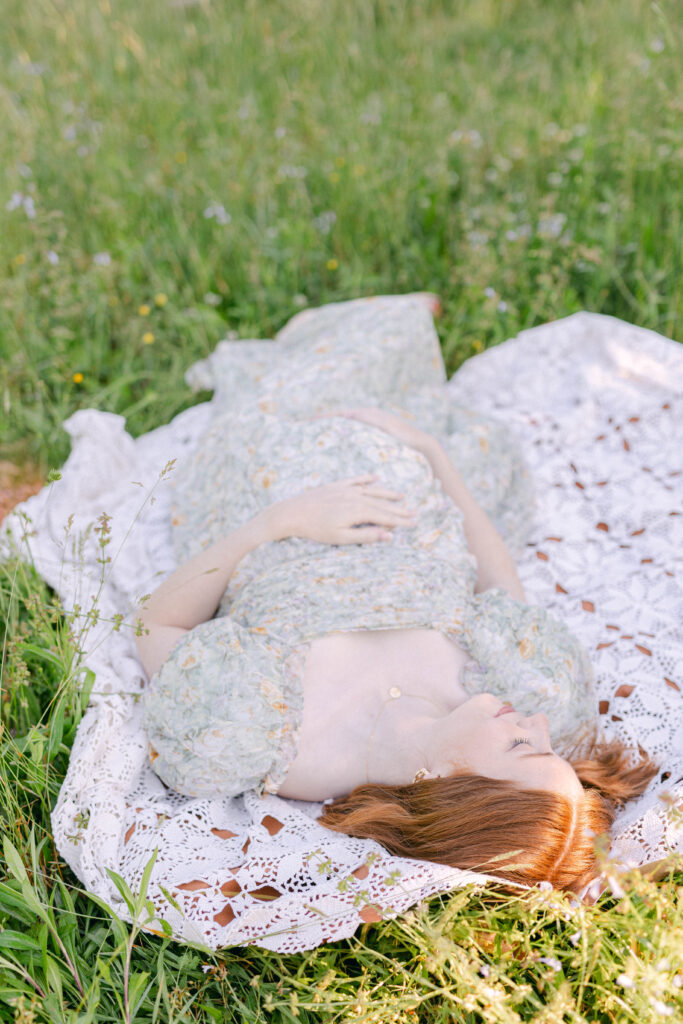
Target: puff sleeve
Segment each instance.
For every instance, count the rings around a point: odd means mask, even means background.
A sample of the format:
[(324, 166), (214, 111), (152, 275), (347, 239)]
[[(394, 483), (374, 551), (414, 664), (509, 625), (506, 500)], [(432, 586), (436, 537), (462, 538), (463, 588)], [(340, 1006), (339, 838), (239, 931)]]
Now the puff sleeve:
[(168, 786), (187, 796), (214, 798), (235, 796), (247, 790), (277, 792), (296, 754), (296, 743), (303, 707), (301, 660), (299, 653), (261, 630), (247, 629), (226, 616), (204, 622), (181, 639), (143, 692), (143, 726), (149, 742), (151, 767)]

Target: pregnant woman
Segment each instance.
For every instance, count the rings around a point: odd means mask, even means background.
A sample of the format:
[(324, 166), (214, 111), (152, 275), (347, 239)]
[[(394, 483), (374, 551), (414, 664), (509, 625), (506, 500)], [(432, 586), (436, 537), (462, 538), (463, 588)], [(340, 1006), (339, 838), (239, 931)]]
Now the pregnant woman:
[(393, 853), (480, 871), (529, 884), (544, 879), (577, 892), (597, 874), (594, 839), (609, 829), (615, 803), (641, 792), (655, 769), (648, 761), (632, 766), (620, 745), (597, 743), (597, 710), (590, 665), (579, 641), (544, 609), (527, 604), (507, 544), (520, 548), (531, 513), (529, 476), (504, 429), (450, 403), (426, 296), (406, 296), (326, 306), (295, 319), (275, 343), (233, 343), (220, 350), (211, 367), (218, 411), (195, 455), (179, 469), (175, 486), (174, 535), (180, 567), (143, 603), (138, 650), (150, 679), (142, 701), (152, 767), (168, 786), (193, 797), (231, 797), (252, 789), (294, 799), (325, 802), (321, 824), (344, 833), (375, 839)]

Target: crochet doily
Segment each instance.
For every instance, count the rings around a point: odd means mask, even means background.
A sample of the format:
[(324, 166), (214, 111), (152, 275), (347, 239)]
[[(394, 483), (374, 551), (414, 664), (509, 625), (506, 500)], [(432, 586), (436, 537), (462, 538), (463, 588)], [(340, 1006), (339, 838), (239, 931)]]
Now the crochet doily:
[[(146, 863), (158, 849), (147, 894), (177, 939), (214, 948), (253, 943), (283, 952), (299, 951), (352, 934), (360, 923), (398, 914), (425, 897), (485, 877), (424, 862), (391, 857), (378, 844), (325, 830), (314, 820), (321, 807), (251, 793), (225, 800), (190, 799), (167, 790), (148, 765), (138, 698), (144, 680), (130, 628), (115, 625), (174, 568), (169, 519), (169, 461), (189, 453), (208, 422), (209, 402), (181, 413), (169, 424), (133, 441), (121, 417), (92, 410), (79, 411), (65, 422), (73, 447), (60, 479), (16, 508), (3, 525), (3, 546), (13, 542), (58, 593), (67, 609), (81, 608), (76, 618), (87, 666), (97, 675), (90, 703), (79, 726), (68, 769), (52, 819), (56, 847), (87, 889), (101, 896), (122, 918), (131, 919), (106, 868), (114, 869), (137, 892)], [(500, 417), (517, 436), (536, 482), (538, 513), (518, 570), (530, 602), (544, 605), (567, 623), (591, 653), (597, 681), (603, 732), (649, 752), (662, 766), (645, 794), (619, 813), (612, 852), (625, 863), (642, 864), (683, 852), (683, 592), (683, 347), (657, 335), (606, 316), (581, 313), (534, 329), (467, 361), (447, 384), (455, 402)], [(100, 617), (87, 616), (95, 601)]]

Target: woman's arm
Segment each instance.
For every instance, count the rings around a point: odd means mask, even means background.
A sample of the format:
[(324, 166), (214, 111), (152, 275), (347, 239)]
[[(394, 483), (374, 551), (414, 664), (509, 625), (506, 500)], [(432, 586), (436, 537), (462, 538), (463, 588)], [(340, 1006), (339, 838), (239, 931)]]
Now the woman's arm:
[(138, 652), (148, 675), (154, 674), (183, 635), (196, 626), (212, 617), (239, 562), (251, 551), (261, 544), (291, 537), (301, 537), (329, 544), (369, 543), (390, 539), (392, 527), (412, 522), (413, 514), (395, 504), (403, 495), (374, 484), (377, 476), (365, 475), (311, 489), (293, 498), (278, 502), (261, 511), (248, 522), (181, 566), (157, 588), (136, 613), (144, 631), (136, 639)]
[(477, 558), (478, 576), (475, 592), (481, 592), (497, 586), (506, 590), (513, 598), (525, 602), (526, 598), (513, 561), (502, 538), (489, 518), (470, 492), (461, 476), (436, 438), (419, 429), (407, 420), (380, 409), (370, 408), (361, 408), (334, 414), (361, 420), (384, 430), (421, 452), (429, 462), (435, 475), (440, 481), (445, 492), (463, 512), (465, 533), (469, 549)]
[(478, 577), (475, 592), (481, 592), (497, 586), (506, 590), (512, 597), (525, 603), (526, 597), (513, 560), (502, 538), (489, 518), (474, 498), (443, 448), (433, 437), (423, 453), (430, 463), (435, 476), (439, 479), (445, 492), (462, 511), (464, 516), (464, 528), (469, 548), (477, 559)]

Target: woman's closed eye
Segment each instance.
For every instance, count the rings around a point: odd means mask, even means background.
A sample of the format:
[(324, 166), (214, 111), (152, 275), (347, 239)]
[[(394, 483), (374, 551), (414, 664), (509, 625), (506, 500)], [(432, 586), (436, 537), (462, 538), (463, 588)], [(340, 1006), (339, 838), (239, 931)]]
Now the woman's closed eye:
[(531, 745), (531, 743), (528, 739), (522, 738), (516, 738), (513, 742), (510, 748), (511, 750), (521, 744), (526, 744)]

